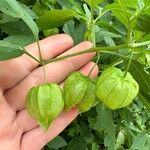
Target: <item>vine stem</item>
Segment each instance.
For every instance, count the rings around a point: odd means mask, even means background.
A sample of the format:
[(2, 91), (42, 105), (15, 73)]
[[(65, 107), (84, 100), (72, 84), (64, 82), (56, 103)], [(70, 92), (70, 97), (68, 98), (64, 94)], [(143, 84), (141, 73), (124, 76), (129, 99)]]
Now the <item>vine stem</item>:
[(88, 75), (89, 78), (92, 73), (94, 69), (98, 63), (100, 59), (100, 53), (98, 51), (97, 55), (98, 53), (98, 57), (96, 62), (90, 71)]
[(44, 83), (48, 82), (47, 81), (46, 74), (45, 61), (43, 60), (42, 53), (40, 46), (39, 39), (36, 40), (37, 44), (39, 53), (40, 63), (42, 65), (44, 76)]
[(40, 64), (42, 63), (36, 58), (24, 49), (23, 49), (26, 55), (27, 55), (36, 61)]
[(130, 67), (133, 57), (133, 51), (131, 51), (131, 53), (129, 61), (125, 70), (124, 77), (125, 78)]
[(42, 64), (43, 58), (42, 59), (42, 54), (40, 46), (39, 39), (36, 40), (37, 44), (39, 53), (39, 56), (41, 64)]
[(46, 61), (45, 60), (45, 64), (51, 63), (54, 62), (63, 60), (68, 58), (73, 57), (80, 55), (86, 54), (87, 53), (96, 52), (111, 51), (115, 51), (123, 48), (127, 48), (128, 47), (127, 44), (122, 44), (122, 45), (111, 47), (100, 47), (92, 48), (85, 50), (84, 50), (80, 52), (75, 53), (60, 57), (55, 57), (57, 58), (50, 59)]
[[(91, 28), (92, 32), (91, 36), (93, 47), (94, 49), (96, 46), (96, 41), (95, 28), (94, 30), (95, 26), (95, 23), (93, 13), (94, 15), (94, 11), (92, 7), (91, 9), (91, 13), (92, 11), (91, 16)], [(88, 77), (90, 77), (94, 69), (98, 63), (100, 58), (100, 56), (99, 52), (97, 52), (98, 56), (98, 58), (96, 62), (91, 69), (88, 75)]]
[(137, 43), (132, 44), (133, 47), (138, 47), (148, 45), (150, 44), (150, 41), (143, 41), (145, 42)]

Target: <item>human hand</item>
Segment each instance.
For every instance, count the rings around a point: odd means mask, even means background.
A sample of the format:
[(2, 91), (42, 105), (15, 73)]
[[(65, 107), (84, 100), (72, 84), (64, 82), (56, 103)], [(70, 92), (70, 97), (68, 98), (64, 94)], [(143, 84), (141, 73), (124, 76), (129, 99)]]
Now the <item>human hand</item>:
[[(30, 88), (37, 85), (42, 84), (43, 80), (43, 72), (42, 67), (38, 67), (38, 63), (26, 55), (24, 55), (18, 58), (6, 61), (0, 62), (0, 122), (0, 150), (39, 150), (48, 142), (54, 138), (69, 124), (75, 119), (78, 114), (78, 109), (74, 108), (69, 112), (61, 114), (50, 126), (47, 132), (45, 132), (39, 127), (37, 123), (28, 113), (25, 107), (25, 103), (26, 95)], [(91, 58), (94, 57), (94, 53), (84, 54), (85, 55), (73, 57), (59, 62), (54, 62), (46, 65), (46, 74), (48, 82), (60, 83), (60, 86), (63, 87), (63, 81), (72, 71), (78, 70), (87, 76), (94, 64), (93, 62), (90, 62)], [(73, 53), (87, 49), (93, 45), (89, 42), (84, 42), (78, 45), (73, 47), (73, 41), (69, 36), (64, 34), (59, 35), (52, 36), (40, 41), (40, 45), (42, 50), (43, 56), (45, 60), (56, 57)], [(27, 51), (38, 58), (38, 49), (36, 43), (26, 46)], [(92, 78), (96, 77), (98, 73), (98, 67), (95, 67), (91, 75)]]

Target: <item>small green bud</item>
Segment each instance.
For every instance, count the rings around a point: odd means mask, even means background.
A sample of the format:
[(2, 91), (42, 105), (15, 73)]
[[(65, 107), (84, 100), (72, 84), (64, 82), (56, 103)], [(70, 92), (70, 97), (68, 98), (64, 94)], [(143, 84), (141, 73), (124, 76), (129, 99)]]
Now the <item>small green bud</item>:
[(62, 111), (64, 106), (64, 102), (61, 89), (60, 89), (58, 85), (54, 84), (46, 84), (42, 85), (34, 87), (28, 92), (26, 102), (26, 106), (28, 111), (31, 115), (34, 119), (35, 118), (43, 129), (47, 130), (50, 124)]
[(84, 112), (89, 110), (89, 109), (95, 105), (96, 101), (96, 85), (94, 81), (78, 72), (76, 72), (72, 74), (66, 79), (64, 86), (64, 92), (65, 106), (65, 110), (68, 111), (73, 107), (77, 106), (80, 112)]
[(97, 82), (97, 97), (107, 106), (112, 109), (116, 109), (128, 106), (133, 100), (137, 95), (139, 91), (139, 86), (137, 82), (133, 79), (132, 75), (128, 72), (124, 78), (124, 71), (123, 73), (120, 69), (113, 67), (109, 67), (111, 68), (106, 69), (99, 78)]

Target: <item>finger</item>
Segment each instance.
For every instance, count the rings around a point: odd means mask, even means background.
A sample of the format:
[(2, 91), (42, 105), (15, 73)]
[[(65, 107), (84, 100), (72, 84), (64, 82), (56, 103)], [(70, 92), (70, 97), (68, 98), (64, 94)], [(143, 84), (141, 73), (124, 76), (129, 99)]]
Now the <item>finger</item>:
[[(5, 144), (5, 141), (10, 142), (9, 144), (11, 145), (12, 137), (16, 137), (16, 140), (20, 138), (23, 132), (22, 131), (24, 130), (18, 129), (18, 125), (16, 121), (16, 112), (13, 111), (13, 110), (4, 98), (3, 95), (2, 91), (0, 89), (0, 122), (1, 120), (0, 127), (0, 145), (4, 142)], [(11, 148), (9, 146), (4, 144), (6, 146), (0, 148), (1, 149), (7, 149), (7, 147)]]
[[(71, 72), (78, 69), (84, 65), (88, 62), (89, 62), (92, 57), (94, 57), (95, 53), (88, 53), (90, 54), (85, 54), (81, 56), (71, 57), (73, 58), (68, 59), (58, 62), (56, 62), (46, 65), (46, 70), (47, 82), (54, 83), (59, 83), (63, 81)], [(43, 69), (42, 67), (35, 69), (31, 74), (16, 86), (13, 89), (9, 90), (5, 93), (5, 97), (13, 108), (18, 111), (24, 109), (25, 107), (25, 101), (27, 93), (32, 87), (40, 84), (43, 83), (44, 80)], [(91, 42), (83, 42), (65, 53), (66, 54), (84, 50), (89, 48), (93, 46), (92, 45)]]
[[(17, 120), (19, 125), (23, 130), (25, 132), (31, 130), (36, 127), (38, 126), (37, 122), (29, 115), (26, 109), (24, 110), (23, 110), (19, 112), (18, 112), (17, 116)], [(79, 70), (82, 74), (87, 75), (88, 75), (91, 70), (95, 64), (96, 63), (90, 62), (87, 64)], [(96, 65), (94, 69), (92, 72), (90, 77), (93, 78), (95, 78), (98, 74), (99, 70), (98, 72), (98, 68)], [(63, 87), (63, 82), (59, 85), (62, 87)]]
[(46, 132), (45, 132), (39, 127), (24, 134), (22, 138), (21, 148), (22, 150), (26, 150), (30, 149), (37, 150), (41, 149), (47, 142), (51, 140), (55, 137), (61, 132), (77, 117), (78, 113), (77, 109), (75, 108), (70, 111), (71, 112), (63, 113), (56, 119), (55, 120), (51, 125), (48, 131)]
[[(26, 55), (22, 55), (22, 56), (11, 60), (5, 61), (0, 61), (0, 84), (4, 91), (5, 90), (11, 88), (15, 85), (31, 72), (34, 69), (39, 65), (37, 62), (28, 56)], [(43, 57), (46, 61), (48, 58), (52, 58), (62, 53), (73, 46), (73, 42), (72, 38), (68, 35), (62, 34), (58, 35), (55, 35), (44, 39), (40, 41), (40, 45)], [(37, 58), (39, 58), (38, 48), (36, 43), (26, 46), (27, 51), (31, 54)], [(10, 82), (5, 82), (8, 81)]]

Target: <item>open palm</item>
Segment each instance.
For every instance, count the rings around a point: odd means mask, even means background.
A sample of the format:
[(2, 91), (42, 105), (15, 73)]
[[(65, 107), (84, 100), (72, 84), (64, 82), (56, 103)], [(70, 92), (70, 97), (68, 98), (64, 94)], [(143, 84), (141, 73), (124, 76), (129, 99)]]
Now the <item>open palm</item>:
[[(45, 132), (39, 127), (37, 123), (28, 113), (25, 107), (25, 103), (26, 95), (29, 89), (35, 85), (42, 84), (43, 80), (43, 72), (42, 67), (39, 67), (37, 62), (25, 55), (21, 56), (21, 57), (11, 60), (0, 62), (0, 122), (0, 150), (39, 150), (48, 142), (57, 136), (78, 114), (76, 107), (67, 113), (63, 113), (56, 119), (54, 121), (47, 132)], [(89, 54), (85, 54), (81, 56), (78, 56), (63, 60), (63, 61), (53, 63), (46, 65), (46, 73), (48, 82), (52, 82), (59, 83), (62, 88), (63, 86), (63, 81), (72, 71), (78, 70), (87, 76), (94, 64), (93, 62), (90, 62), (91, 58), (95, 56), (94, 52)], [(42, 50), (44, 60), (69, 54), (87, 49), (92, 46), (90, 42), (84, 42), (78, 45), (73, 47), (73, 42), (70, 36), (63, 34), (52, 36), (40, 41), (40, 45)], [(38, 49), (36, 43), (26, 46), (27, 51), (38, 58)], [(91, 77), (96, 77), (98, 73), (98, 69), (96, 66), (91, 75)]]

